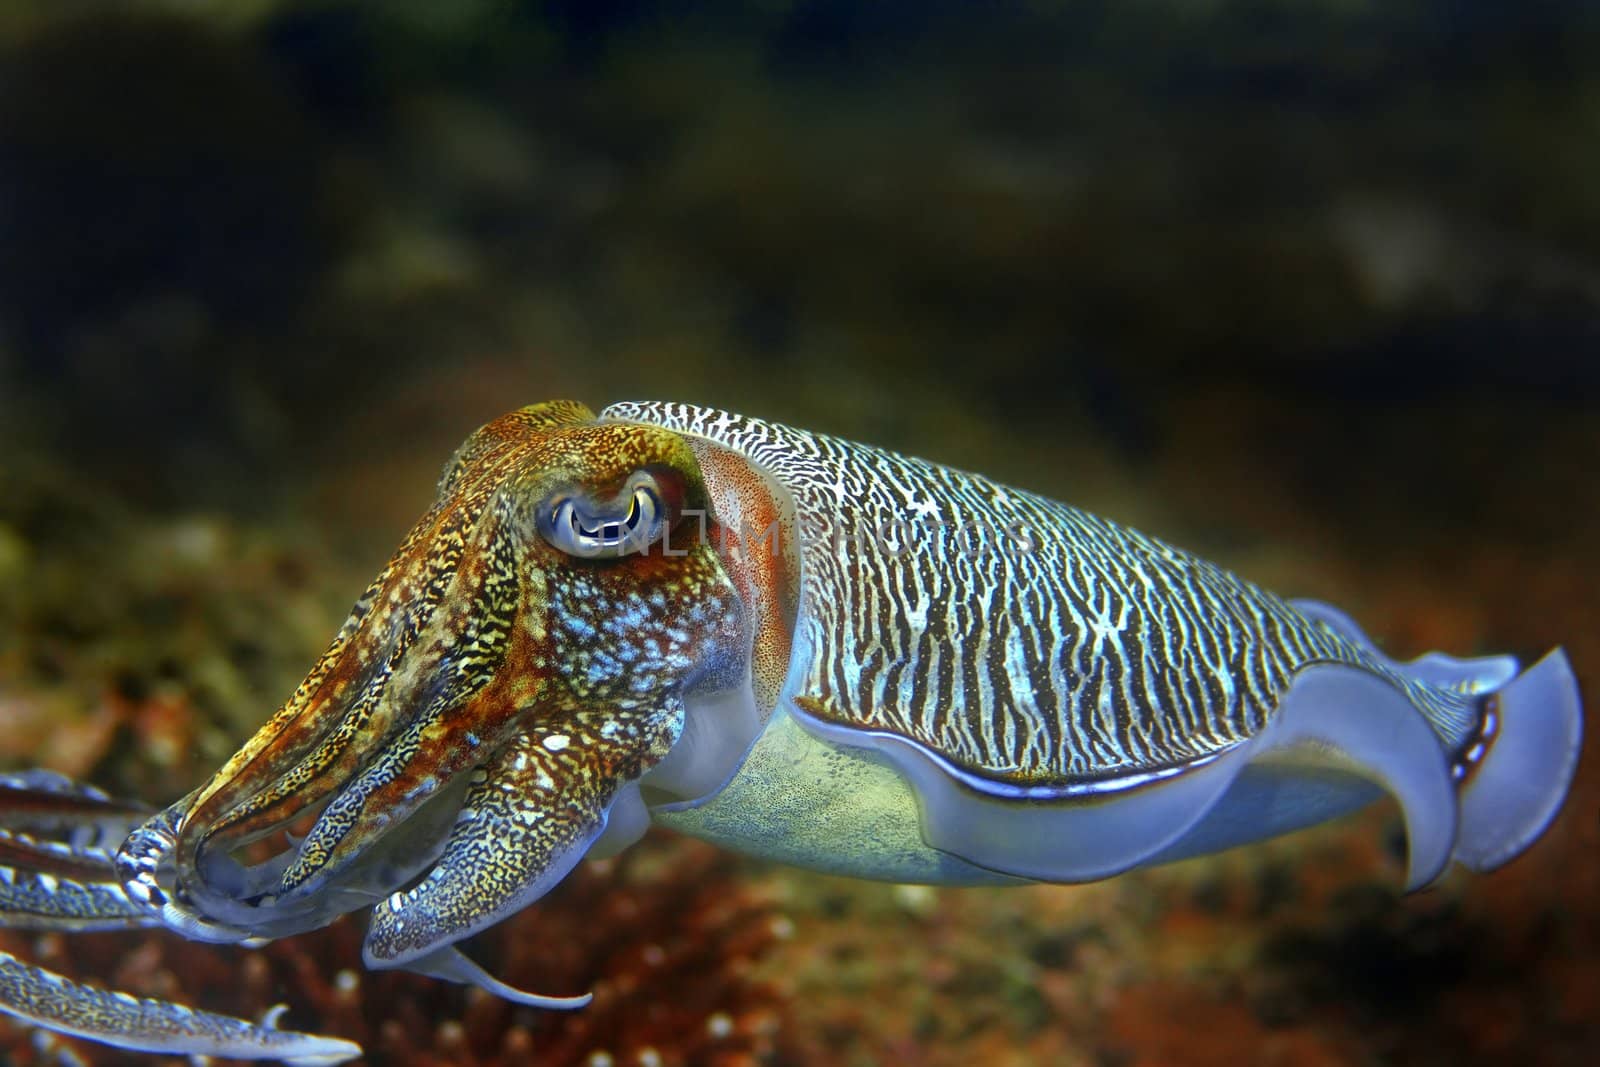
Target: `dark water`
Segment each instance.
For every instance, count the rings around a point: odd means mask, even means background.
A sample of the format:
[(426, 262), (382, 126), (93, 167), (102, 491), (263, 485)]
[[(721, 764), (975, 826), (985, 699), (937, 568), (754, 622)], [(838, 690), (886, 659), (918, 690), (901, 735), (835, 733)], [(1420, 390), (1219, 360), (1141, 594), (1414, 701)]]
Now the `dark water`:
[[(892, 446), (1049, 493), (1193, 547), (1276, 589), (1345, 603), (1396, 653), (1569, 650), (1585, 687), (1600, 690), (1600, 420), (1600, 19), (1587, 4), (1546, 2), (759, 3), (260, 3), (10, 3), (0, 18), (0, 760), (57, 764), (158, 800), (178, 794), (280, 701), (428, 497), (440, 464), (473, 426), (536, 399), (685, 399)], [(1282, 1063), (1586, 1062), (1600, 1016), (1598, 780), (1590, 762), (1552, 833), (1507, 871), (1398, 899), (1392, 818), (1384, 814), (1245, 853), (1078, 890), (910, 891), (723, 864), (713, 884), (760, 899), (794, 935), (746, 953), (761, 980), (770, 1039), (737, 1047), (765, 1062)], [(717, 1009), (651, 1035), (557, 1039), (532, 1020), (532, 1062), (582, 1062), (592, 1049), (700, 1063), (733, 1051), (683, 1037)], [(438, 1037), (440, 1062), (488, 1062), (511, 1046), (481, 1023), (465, 1048)], [(731, 949), (636, 1002), (659, 1003), (742, 955)], [(623, 966), (609, 958), (562, 962), (578, 985)], [(671, 864), (713, 861), (654, 845), (680, 892), (696, 884)]]

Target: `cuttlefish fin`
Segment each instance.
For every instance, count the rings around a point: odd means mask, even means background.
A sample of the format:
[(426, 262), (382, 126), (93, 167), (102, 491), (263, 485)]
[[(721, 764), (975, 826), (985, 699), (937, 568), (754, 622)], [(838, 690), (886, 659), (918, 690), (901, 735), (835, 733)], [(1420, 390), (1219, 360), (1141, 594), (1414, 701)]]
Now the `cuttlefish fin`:
[(435, 867), (414, 888), (393, 894), (375, 907), (363, 954), (370, 967), (403, 967), (444, 979), (476, 985), (507, 999), (544, 1008), (578, 1008), (590, 997), (547, 997), (515, 990), (494, 979), (450, 945), (492, 925), (539, 899), (565, 877), (602, 835), (613, 818), (642, 832), (646, 820), (639, 811), (615, 809), (642, 805), (635, 782), (652, 753), (664, 752), (676, 727), (662, 737), (644, 736), (636, 728), (576, 732), (568, 725), (518, 734), (475, 774), (464, 805)]
[(1394, 683), (1361, 668), (1326, 662), (1300, 671), (1271, 723), (1256, 740), (1255, 760), (1269, 765), (1277, 760), (1313, 780), (1317, 770), (1349, 773), (1380, 786), (1397, 801), (1404, 822), (1408, 847), (1407, 890), (1416, 890), (1434, 881), (1448, 865), (1456, 844), (1459, 823), (1457, 806), (1446, 753), (1427, 721)]
[(1428, 685), (1477, 694), (1489, 692), (1500, 688), (1517, 676), (1519, 668), (1517, 657), (1506, 655), (1462, 658), (1435, 651), (1428, 652), (1410, 661), (1399, 661), (1387, 656), (1350, 616), (1338, 608), (1317, 600), (1297, 599), (1290, 601), (1291, 606), (1304, 615), (1327, 626), (1360, 648), (1371, 658), (1397, 674)]
[(1395, 672), (1428, 684), (1485, 697), (1482, 737), (1468, 747), (1483, 746), (1474, 765), (1459, 785), (1459, 834), (1452, 858), (1472, 870), (1489, 871), (1515, 858), (1544, 832), (1559, 810), (1574, 777), (1582, 742), (1583, 716), (1581, 696), (1569, 660), (1559, 647), (1521, 674), (1516, 657), (1505, 655), (1461, 659), (1432, 651), (1406, 663), (1387, 658), (1348, 615), (1319, 601), (1292, 600), (1295, 609), (1333, 628)]
[(1360, 667), (1321, 662), (1300, 671), (1268, 725), (1257, 736), (1217, 756), (1159, 779), (1086, 797), (1002, 799), (966, 786), (917, 746), (895, 737), (875, 737), (881, 751), (906, 775), (919, 797), (924, 838), (933, 846), (990, 870), (1026, 878), (1063, 882), (1101, 879), (1132, 868), (1210, 853), (1284, 833), (1353, 811), (1387, 791), (1400, 803), (1411, 849), (1408, 887), (1415, 889), (1435, 879), (1452, 857), (1458, 826), (1456, 798), (1444, 749), (1423, 716), (1390, 680)]
[(1239, 772), (1228, 790), (1189, 833), (1150, 861), (1160, 863), (1211, 853), (1296, 830), (1352, 812), (1387, 792), (1398, 803), (1405, 826), (1408, 846), (1407, 890), (1416, 890), (1435, 880), (1450, 862), (1460, 823), (1446, 752), (1424, 717), (1391, 681), (1360, 667), (1324, 662), (1300, 670), (1264, 731), (1220, 760), (1239, 764)]
[(1582, 705), (1576, 679), (1564, 651), (1558, 648), (1487, 698), (1487, 753), (1460, 789), (1461, 832), (1454, 859), (1473, 870), (1489, 871), (1513, 859), (1540, 835), (1558, 812), (1575, 772), (1582, 741)]

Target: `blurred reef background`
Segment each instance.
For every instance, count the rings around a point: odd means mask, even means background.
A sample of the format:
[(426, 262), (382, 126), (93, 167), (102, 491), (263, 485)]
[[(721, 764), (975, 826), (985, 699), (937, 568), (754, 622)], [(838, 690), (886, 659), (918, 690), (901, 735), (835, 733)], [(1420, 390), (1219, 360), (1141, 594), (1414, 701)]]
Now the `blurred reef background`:
[[(691, 400), (886, 445), (1048, 493), (1185, 545), (1281, 592), (1341, 603), (1393, 653), (1570, 650), (1593, 710), (1600, 688), (1600, 8), (1572, 0), (922, 0), (765, 0), (729, 6), (674, 0), (166, 0), (13, 0), (0, 6), (0, 767), (44, 763), (155, 803), (194, 785), (287, 696), (430, 495), (440, 466), (471, 428), (541, 398)], [(1600, 1046), (1600, 768), (1590, 752), (1562, 817), (1529, 853), (1501, 872), (1402, 898), (1399, 820), (1388, 808), (1268, 845), (1085, 887), (982, 891), (868, 885), (774, 868), (659, 833), (618, 860), (592, 866), (474, 949), (509, 980), (553, 993), (597, 989), (596, 1008), (571, 1016), (514, 1009), (436, 982), (360, 971), (358, 923), (254, 952), (210, 950), (159, 937), (0, 937), (0, 946), (79, 975), (248, 1015), (284, 999), (290, 1024), (356, 1037), (383, 1064), (1281, 1064), (1581, 1064)], [(93, 1045), (38, 1039), (0, 1020), (0, 1057), (16, 1065), (134, 1062)]]

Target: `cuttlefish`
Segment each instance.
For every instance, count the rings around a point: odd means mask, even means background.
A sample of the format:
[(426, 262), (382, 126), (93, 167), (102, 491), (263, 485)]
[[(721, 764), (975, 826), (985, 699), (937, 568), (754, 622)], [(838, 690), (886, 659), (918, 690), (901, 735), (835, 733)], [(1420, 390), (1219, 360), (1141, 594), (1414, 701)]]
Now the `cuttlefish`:
[[(1540, 835), (1565, 798), (1580, 747), (1581, 702), (1572, 670), (1559, 649), (1524, 671), (1513, 657), (1390, 659), (1344, 613), (1319, 602), (1283, 599), (1218, 566), (1111, 521), (975, 474), (750, 417), (673, 403), (620, 403), (599, 412), (560, 401), (523, 408), (478, 429), (447, 464), (434, 500), (292, 697), (203, 787), (155, 815), (40, 771), (0, 780), (0, 926), (79, 929), (156, 924), (208, 942), (290, 936), (368, 908), (367, 964), (409, 968), (541, 1007), (578, 1008), (587, 998), (545, 997), (504, 986), (452, 946), (541, 898), (581, 860), (626, 849), (653, 822), (755, 855), (839, 874), (921, 884), (1081, 882), (1246, 844), (1344, 815), (1387, 793), (1397, 801), (1408, 837), (1408, 888), (1426, 886), (1453, 862), (1484, 872), (1508, 861)], [(0, 1008), (43, 1026), (130, 1048), (333, 1063), (360, 1053), (354, 1044), (96, 989), (0, 954)]]

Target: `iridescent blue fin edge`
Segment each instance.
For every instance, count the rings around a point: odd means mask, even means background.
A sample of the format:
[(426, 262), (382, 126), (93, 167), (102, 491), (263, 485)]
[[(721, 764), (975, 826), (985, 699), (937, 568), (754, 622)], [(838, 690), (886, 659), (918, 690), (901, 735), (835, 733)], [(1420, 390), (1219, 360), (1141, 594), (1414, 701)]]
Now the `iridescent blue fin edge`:
[(1489, 712), (1495, 717), (1487, 754), (1462, 787), (1460, 804), (1462, 827), (1454, 858), (1473, 871), (1489, 871), (1512, 860), (1542, 834), (1558, 812), (1575, 774), (1582, 742), (1583, 712), (1577, 681), (1564, 650), (1557, 648), (1491, 696)]

